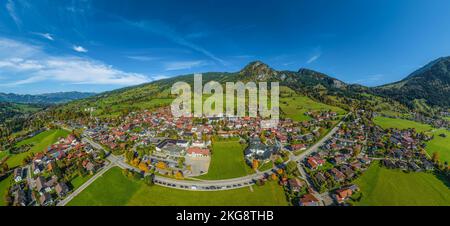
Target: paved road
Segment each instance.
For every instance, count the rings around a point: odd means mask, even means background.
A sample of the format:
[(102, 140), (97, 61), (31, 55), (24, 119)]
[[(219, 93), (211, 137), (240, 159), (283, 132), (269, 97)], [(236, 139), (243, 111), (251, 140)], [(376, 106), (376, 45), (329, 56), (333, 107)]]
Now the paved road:
[(30, 163), (29, 165), (25, 166), (27, 167), (27, 180), (28, 184), (32, 187), (34, 187), (34, 183), (35, 183), (33, 179), (32, 178), (32, 170), (31, 172), (32, 168)]

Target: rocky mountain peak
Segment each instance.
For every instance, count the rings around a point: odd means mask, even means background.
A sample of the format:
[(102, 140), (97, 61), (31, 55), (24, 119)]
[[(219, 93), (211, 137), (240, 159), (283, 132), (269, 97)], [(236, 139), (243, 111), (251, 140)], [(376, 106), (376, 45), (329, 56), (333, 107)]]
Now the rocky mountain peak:
[(256, 80), (261, 81), (267, 80), (274, 76), (278, 75), (277, 71), (271, 68), (266, 64), (260, 61), (255, 61), (250, 63), (242, 69), (239, 73), (239, 74), (243, 76), (244, 79), (252, 79)]

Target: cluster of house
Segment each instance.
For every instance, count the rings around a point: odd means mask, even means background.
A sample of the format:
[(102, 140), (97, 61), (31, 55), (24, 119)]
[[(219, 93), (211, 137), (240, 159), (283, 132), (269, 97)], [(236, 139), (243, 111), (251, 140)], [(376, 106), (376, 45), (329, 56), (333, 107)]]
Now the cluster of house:
[[(306, 171), (314, 186), (319, 193), (330, 192), (336, 204), (345, 204), (348, 199), (360, 189), (357, 186), (351, 183), (360, 173), (367, 169), (373, 158), (380, 159), (383, 166), (390, 168), (399, 168), (405, 170), (414, 171), (433, 170), (434, 165), (423, 152), (424, 142), (430, 139), (427, 135), (408, 129), (401, 130), (391, 129), (387, 132), (379, 127), (368, 124), (364, 124), (361, 119), (365, 112), (361, 110), (355, 113), (356, 118), (344, 122), (336, 133), (322, 145), (319, 151), (308, 156), (303, 163), (306, 167)], [(300, 199), (300, 205), (319, 205), (318, 199), (313, 194), (305, 194)]]
[[(51, 145), (41, 152), (35, 154), (29, 165), (15, 168), (13, 176), (14, 182), (8, 192), (11, 202), (10, 204), (15, 206), (46, 205), (53, 205), (66, 196), (70, 191), (69, 183), (68, 179), (79, 176), (79, 165), (81, 165), (83, 172), (94, 174), (102, 165), (102, 160), (95, 160), (100, 158), (90, 145), (79, 142), (73, 135), (69, 135), (65, 138), (61, 138), (57, 143)], [(57, 162), (64, 162), (64, 168), (59, 167)]]
[[(357, 186), (351, 184), (351, 181), (354, 179), (370, 165), (371, 160), (365, 153), (365, 147), (367, 135), (369, 128), (361, 122), (361, 118), (357, 117), (353, 120), (344, 122), (338, 129), (338, 131), (321, 146), (317, 152), (312, 153), (304, 159), (303, 165), (306, 167), (306, 172), (315, 189), (320, 193), (335, 191), (332, 195), (335, 202), (339, 204), (344, 202), (354, 193), (358, 191)], [(312, 194), (305, 194), (300, 199), (300, 205), (319, 205), (320, 203), (316, 197)]]
[(371, 144), (367, 151), (370, 156), (375, 157), (384, 158), (382, 162), (385, 167), (390, 168), (394, 168), (411, 171), (430, 171), (434, 169), (434, 165), (422, 151), (425, 146), (425, 142), (432, 138), (422, 133), (418, 133), (411, 129), (406, 129), (400, 130), (392, 128), (389, 134), (385, 133), (382, 129), (374, 128), (371, 138)]
[(413, 117), (410, 118), (410, 120), (416, 121), (422, 123), (431, 125), (436, 128), (450, 128), (450, 121), (444, 118), (446, 117), (450, 117), (448, 116), (450, 113), (446, 112), (441, 112), (440, 115), (443, 118), (429, 117), (424, 115), (420, 113), (413, 113)]
[(322, 145), (319, 152), (311, 154), (310, 156), (305, 159), (305, 164), (308, 168), (314, 183), (319, 190), (327, 189), (329, 190), (344, 183), (352, 180), (357, 174), (365, 169), (371, 162), (367, 155), (364, 154), (363, 145), (366, 138), (367, 128), (358, 121), (360, 120), (356, 120), (344, 123), (335, 134)]
[[(335, 201), (338, 205), (341, 204), (345, 204), (346, 201), (354, 194), (360, 191), (359, 187), (357, 185), (351, 184), (347, 185), (335, 190), (331, 195), (331, 196)], [(319, 206), (323, 204), (316, 196), (310, 193), (309, 193), (302, 195), (299, 200), (299, 205), (302, 206)]]
[[(169, 107), (163, 107), (153, 111), (132, 112), (121, 120), (118, 126), (106, 123), (91, 125), (83, 133), (112, 150), (128, 150), (135, 146), (155, 145), (156, 149), (151, 156), (145, 156), (145, 160), (154, 163), (162, 161), (170, 167), (177, 168), (180, 158), (193, 157), (206, 157), (210, 155), (209, 147), (211, 137), (225, 138), (238, 137), (248, 140), (248, 147), (243, 155), (249, 164), (255, 159), (264, 162), (269, 161), (270, 156), (285, 147), (293, 151), (304, 150), (316, 140), (321, 135), (319, 129), (338, 117), (336, 112), (308, 112), (307, 114), (314, 119), (299, 123), (286, 119), (281, 120), (278, 127), (269, 129), (261, 128), (261, 117), (215, 117), (193, 118), (187, 117), (173, 118)], [(264, 133), (264, 140), (259, 139)]]

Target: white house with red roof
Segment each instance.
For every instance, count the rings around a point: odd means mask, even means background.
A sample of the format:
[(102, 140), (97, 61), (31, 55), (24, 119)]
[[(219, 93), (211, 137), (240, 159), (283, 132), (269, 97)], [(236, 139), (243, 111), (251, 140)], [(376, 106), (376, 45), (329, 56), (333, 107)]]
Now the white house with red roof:
[(190, 157), (208, 157), (210, 155), (210, 151), (207, 149), (202, 148), (198, 147), (191, 147), (187, 149), (187, 155)]

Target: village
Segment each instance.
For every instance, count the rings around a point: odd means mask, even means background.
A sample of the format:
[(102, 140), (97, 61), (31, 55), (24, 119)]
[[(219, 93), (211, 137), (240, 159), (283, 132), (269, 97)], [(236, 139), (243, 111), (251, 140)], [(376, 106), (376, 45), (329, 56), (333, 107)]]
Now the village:
[(359, 110), (341, 125), (335, 134), (322, 145), (318, 151), (308, 156), (303, 162), (299, 162), (299, 167), (303, 167), (307, 179), (317, 195), (305, 194), (300, 198), (300, 205), (319, 205), (321, 200), (327, 205), (348, 205), (347, 201), (356, 201), (361, 197), (360, 188), (351, 182), (356, 179), (369, 167), (372, 162), (377, 161), (384, 167), (391, 169), (399, 169), (410, 172), (429, 171), (434, 170), (435, 166), (426, 155), (424, 142), (431, 139), (427, 136), (412, 129), (407, 129), (403, 130), (393, 129), (386, 131), (370, 123), (365, 118), (371, 117), (363, 110)]
[(35, 154), (33, 158), (28, 160), (26, 165), (14, 169), (13, 174), (13, 183), (8, 192), (9, 196), (8, 201), (11, 205), (18, 206), (47, 206), (54, 205), (65, 197), (74, 187), (69, 187), (69, 181), (77, 177), (88, 177), (94, 175), (104, 164), (105, 153), (101, 153), (90, 146), (89, 144), (83, 143), (73, 135), (69, 134), (66, 138), (62, 138), (56, 143), (50, 146), (41, 152)]
[(308, 122), (296, 123), (289, 119), (281, 120), (278, 127), (270, 129), (261, 129), (261, 118), (242, 117), (244, 118), (234, 117), (185, 118), (174, 119), (167, 108), (162, 108), (155, 112), (144, 111), (140, 113), (130, 113), (119, 126), (110, 127), (106, 124), (89, 126), (84, 133), (113, 153), (120, 154), (125, 153), (127, 161), (145, 171), (151, 170), (153, 168), (162, 174), (175, 174), (179, 172), (186, 176), (198, 176), (208, 172), (211, 153), (211, 143), (216, 139), (239, 139), (248, 145), (243, 155), (248, 165), (252, 166), (256, 160), (261, 165), (271, 160), (273, 156), (281, 151), (300, 152), (306, 150), (310, 145), (314, 144), (323, 133), (333, 125), (332, 120), (337, 120), (337, 114), (333, 112), (314, 113), (310, 112), (314, 119)]
[[(373, 117), (370, 113), (360, 110), (344, 116), (328, 111), (306, 112), (311, 121), (295, 122), (289, 119), (282, 119), (278, 127), (270, 129), (261, 129), (261, 119), (246, 117), (173, 118), (168, 108), (160, 108), (156, 111), (132, 112), (118, 121), (101, 122), (97, 119), (87, 122), (55, 122), (59, 125), (67, 126), (75, 131), (83, 131), (78, 134), (74, 132), (33, 156), (27, 164), (14, 170), (14, 182), (9, 191), (11, 205), (56, 205), (77, 188), (68, 183), (75, 177), (91, 177), (108, 163), (107, 156), (124, 156), (124, 161), (128, 168), (144, 175), (153, 174), (178, 180), (182, 180), (207, 174), (214, 151), (211, 144), (217, 140), (236, 139), (247, 146), (242, 155), (249, 168), (253, 168), (263, 175), (247, 185), (255, 184), (260, 187), (269, 180), (278, 182), (283, 187), (290, 204), (304, 206), (335, 205), (348, 205), (347, 201), (358, 198), (359, 187), (351, 182), (366, 170), (372, 162), (379, 161), (384, 167), (415, 171), (431, 171), (435, 167), (423, 152), (423, 142), (431, 138), (411, 130), (392, 130), (388, 132), (372, 124), (368, 118)], [(267, 163), (272, 167), (260, 171), (257, 167)], [(242, 184), (223, 187), (223, 189), (237, 188)], [(160, 181), (154, 180), (155, 184), (166, 185)], [(93, 148), (92, 141), (101, 146)], [(211, 186), (204, 189), (215, 189), (220, 187)], [(190, 187), (180, 185), (180, 188), (195, 189)], [(169, 186), (176, 187), (175, 183)]]

